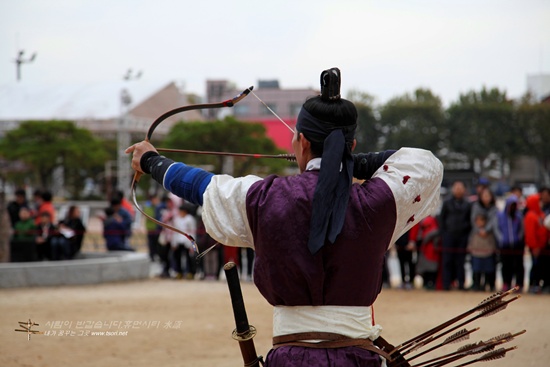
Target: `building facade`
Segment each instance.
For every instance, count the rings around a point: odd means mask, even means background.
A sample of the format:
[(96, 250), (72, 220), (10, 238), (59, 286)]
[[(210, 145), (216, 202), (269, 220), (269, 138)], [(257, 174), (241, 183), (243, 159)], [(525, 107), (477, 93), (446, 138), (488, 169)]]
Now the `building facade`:
[[(214, 109), (207, 112), (208, 119), (219, 119), (229, 114), (242, 121), (261, 122), (266, 128), (267, 134), (280, 149), (291, 151), (292, 132), (265, 106), (253, 95), (242, 100), (231, 109)], [(320, 91), (312, 89), (281, 89), (277, 80), (260, 80), (257, 87), (253, 88), (254, 93), (292, 129), (294, 129), (299, 111), (307, 98), (318, 95)], [(226, 80), (207, 80), (207, 102), (212, 103), (232, 98), (242, 92), (246, 87), (238, 88)]]
[[(133, 137), (143, 138), (152, 122), (161, 115), (171, 109), (189, 104), (191, 98), (179, 88), (175, 82), (149, 84), (138, 81), (132, 83), (120, 81), (120, 82), (79, 85), (37, 85), (17, 84), (0, 86), (0, 137), (7, 131), (18, 127), (21, 122), (30, 120), (39, 121), (64, 120), (73, 121), (79, 127), (88, 129), (95, 135), (110, 138), (116, 136), (121, 128), (120, 120), (124, 118), (124, 130)], [(158, 136), (166, 135), (173, 124), (179, 121), (205, 121), (201, 111), (189, 111), (171, 117), (161, 124), (155, 132)]]

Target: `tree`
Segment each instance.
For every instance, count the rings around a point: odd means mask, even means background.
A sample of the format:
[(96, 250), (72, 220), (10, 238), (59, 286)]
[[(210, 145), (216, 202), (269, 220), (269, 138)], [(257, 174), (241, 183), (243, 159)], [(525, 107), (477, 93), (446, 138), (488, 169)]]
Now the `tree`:
[(25, 121), (16, 129), (9, 131), (0, 143), (0, 155), (9, 160), (20, 160), (28, 167), (28, 171), (34, 173), (40, 186), (48, 188), (51, 184), (53, 170), (59, 167), (64, 167), (65, 180), (73, 196), (77, 198), (88, 170), (103, 166), (106, 156), (103, 146), (87, 129), (78, 128), (72, 121)]
[(518, 133), (522, 143), (518, 150), (524, 154), (535, 158), (542, 173), (540, 180), (543, 185), (550, 185), (550, 103), (534, 103), (527, 98), (524, 98), (517, 107), (516, 118)]
[(374, 97), (366, 93), (354, 90), (348, 94), (347, 99), (354, 103), (358, 113), (356, 137), (357, 142), (356, 151), (361, 152), (377, 151), (380, 147), (381, 127), (376, 118), (375, 114)]
[[(173, 126), (169, 134), (159, 146), (172, 148), (177, 147), (183, 149), (210, 151), (275, 154), (286, 153), (277, 148), (272, 140), (267, 137), (265, 128), (261, 123), (243, 122), (237, 121), (232, 117), (228, 117), (222, 121), (204, 122), (181, 122)], [(289, 165), (286, 160), (244, 158), (234, 158), (234, 166), (233, 175), (242, 176), (248, 173), (260, 173), (263, 168), (266, 173), (277, 173)], [(221, 156), (212, 156), (184, 154), (173, 159), (194, 165), (210, 165), (209, 170), (215, 173), (225, 172), (224, 165), (228, 160)]]
[(443, 147), (443, 138), (446, 132), (444, 110), (442, 106), (441, 99), (433, 94), (430, 90), (424, 89), (416, 89), (413, 94), (407, 94), (394, 98), (389, 101), (381, 108), (380, 115), (380, 122), (384, 136), (384, 149), (395, 149), (406, 146), (412, 146), (429, 150), (435, 153), (439, 152)]
[(496, 157), (492, 162), (500, 162), (511, 159), (518, 151), (518, 128), (514, 121), (514, 106), (512, 101), (507, 98), (506, 93), (495, 88), (488, 90), (484, 87), (480, 92), (471, 91), (465, 94), (461, 94), (458, 101), (452, 104), (447, 111), (449, 132), (447, 141), (450, 151), (465, 154), (472, 167), (475, 161), (480, 162), (481, 174), (486, 169), (491, 168), (491, 156)]
[(11, 224), (10, 219), (8, 214), (7, 205), (5, 194), (3, 191), (0, 191), (0, 263), (6, 262), (10, 262), (10, 236)]

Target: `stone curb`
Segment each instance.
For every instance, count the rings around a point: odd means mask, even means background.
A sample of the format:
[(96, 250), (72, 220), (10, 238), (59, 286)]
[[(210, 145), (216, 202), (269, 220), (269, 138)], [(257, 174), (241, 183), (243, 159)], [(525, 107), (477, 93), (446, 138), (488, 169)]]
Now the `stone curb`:
[(0, 288), (36, 287), (47, 286), (73, 285), (96, 284), (107, 282), (123, 281), (145, 279), (149, 277), (150, 269), (150, 261), (148, 255), (143, 253), (121, 252), (110, 252), (108, 253), (84, 253), (81, 258), (72, 260), (16, 263), (6, 263), (0, 264)]

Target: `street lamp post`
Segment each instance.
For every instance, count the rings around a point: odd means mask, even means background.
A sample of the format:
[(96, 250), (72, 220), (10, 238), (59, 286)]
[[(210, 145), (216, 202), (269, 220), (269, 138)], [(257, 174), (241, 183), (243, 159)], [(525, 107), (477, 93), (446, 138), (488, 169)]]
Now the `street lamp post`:
[(32, 56), (28, 59), (24, 59), (23, 55), (24, 55), (25, 50), (20, 50), (16, 59), (15, 58), (16, 68), (16, 75), (18, 83), (21, 79), (21, 65), (25, 63), (30, 63), (34, 61), (36, 57), (36, 52), (32, 54)]
[(121, 115), (118, 122), (117, 141), (118, 156), (117, 157), (117, 183), (118, 189), (122, 191), (125, 195), (129, 192), (131, 171), (128, 157), (124, 152), (126, 148), (130, 145), (130, 133), (128, 129), (128, 112), (131, 102), (131, 98), (129, 93), (126, 89), (122, 89), (120, 96), (121, 108)]
[[(126, 88), (123, 88), (120, 95), (121, 115), (118, 121), (117, 140), (117, 183), (118, 189), (122, 191), (126, 198), (130, 192), (131, 176), (132, 174), (128, 156), (124, 153), (125, 149), (130, 145), (131, 136), (128, 127), (130, 119), (129, 112), (132, 101), (132, 97)], [(123, 78), (125, 81), (136, 80), (140, 78), (142, 74), (141, 70), (136, 76), (132, 75), (132, 69), (129, 69)]]

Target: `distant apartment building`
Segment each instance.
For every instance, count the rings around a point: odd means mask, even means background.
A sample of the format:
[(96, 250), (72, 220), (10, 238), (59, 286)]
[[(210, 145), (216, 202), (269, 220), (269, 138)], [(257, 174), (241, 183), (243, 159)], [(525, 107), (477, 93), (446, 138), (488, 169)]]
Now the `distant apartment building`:
[[(242, 100), (231, 109), (215, 109), (207, 111), (207, 118), (211, 120), (221, 118), (230, 113), (238, 120), (262, 123), (266, 128), (267, 134), (280, 149), (291, 151), (292, 132), (280, 121), (253, 95)], [(260, 80), (252, 91), (289, 126), (294, 129), (299, 111), (306, 99), (319, 94), (319, 90), (309, 89), (281, 89), (278, 80)], [(237, 88), (227, 80), (207, 80), (207, 98), (208, 104), (232, 98), (242, 92), (247, 87)]]

